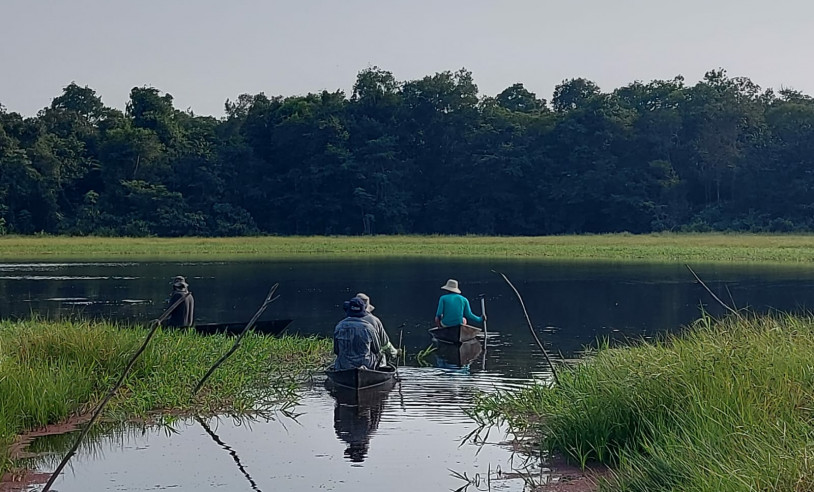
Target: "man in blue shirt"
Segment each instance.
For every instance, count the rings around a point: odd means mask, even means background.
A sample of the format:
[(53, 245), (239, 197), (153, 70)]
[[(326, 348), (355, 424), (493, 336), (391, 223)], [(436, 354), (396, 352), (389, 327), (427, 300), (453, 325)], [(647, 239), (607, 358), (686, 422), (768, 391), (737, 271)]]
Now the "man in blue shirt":
[(435, 319), (435, 323), (437, 327), (449, 327), (467, 324), (467, 320), (480, 323), (483, 322), (483, 318), (472, 313), (470, 304), (467, 298), (461, 295), (457, 280), (450, 279), (440, 288), (446, 292), (440, 297)]

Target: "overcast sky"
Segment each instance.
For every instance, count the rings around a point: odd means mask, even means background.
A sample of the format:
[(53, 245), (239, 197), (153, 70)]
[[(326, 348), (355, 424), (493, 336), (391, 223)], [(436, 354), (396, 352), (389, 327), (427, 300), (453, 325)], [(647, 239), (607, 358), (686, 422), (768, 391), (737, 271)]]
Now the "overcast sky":
[(803, 0), (556, 0), (408, 0), (400, 1), (376, 0), (0, 0), (0, 105), (28, 116), (48, 105), (70, 81), (96, 90), (106, 105), (123, 109), (131, 87), (148, 85), (173, 95), (177, 109), (191, 109), (197, 114), (223, 115), (224, 101), (245, 93), (289, 96), (339, 88), (349, 94), (358, 71), (373, 65), (389, 70), (401, 82), (463, 67), (471, 70), (482, 95), (495, 95), (517, 81), (549, 101), (555, 85), (568, 78), (586, 77), (607, 92), (636, 80), (669, 79), (681, 73), (690, 84), (699, 80), (707, 70), (722, 67), (732, 76), (747, 76), (762, 87), (790, 87), (814, 96), (814, 2)]

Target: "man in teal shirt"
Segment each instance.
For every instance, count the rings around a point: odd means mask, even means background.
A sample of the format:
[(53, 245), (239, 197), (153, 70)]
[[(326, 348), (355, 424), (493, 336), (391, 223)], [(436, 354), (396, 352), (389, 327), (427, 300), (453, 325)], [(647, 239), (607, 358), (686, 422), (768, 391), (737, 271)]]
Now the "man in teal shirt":
[(483, 322), (483, 318), (472, 313), (470, 304), (467, 298), (461, 295), (457, 280), (449, 279), (445, 285), (440, 288), (446, 292), (440, 297), (435, 319), (435, 323), (437, 327), (449, 327), (467, 324), (467, 320), (480, 323)]

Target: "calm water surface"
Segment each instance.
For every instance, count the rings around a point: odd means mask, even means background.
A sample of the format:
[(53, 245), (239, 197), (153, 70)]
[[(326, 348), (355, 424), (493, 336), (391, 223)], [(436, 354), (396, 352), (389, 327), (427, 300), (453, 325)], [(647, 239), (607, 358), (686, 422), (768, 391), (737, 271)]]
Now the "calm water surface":
[[(408, 353), (407, 367), (401, 368), (402, 382), (393, 389), (358, 402), (328, 391), (319, 380), (305, 389), (295, 420), (282, 416), (270, 421), (236, 422), (228, 418), (177, 422), (172, 433), (160, 427), (113, 433), (87, 447), (71, 461), (71, 467), (57, 483), (57, 490), (388, 490), (392, 491), (453, 490), (466, 484), (451, 472), (484, 477), (488, 470), (540, 472), (505, 445), (505, 431), (495, 428), (483, 444), (463, 440), (476, 426), (465, 414), (476, 392), (517, 387), (534, 378), (546, 378), (550, 375), (530, 333), (516, 298), (493, 269), (505, 273), (521, 291), (536, 331), (552, 352), (577, 358), (583, 348), (601, 338), (650, 337), (660, 332), (673, 331), (697, 318), (702, 309), (718, 315), (722, 310), (682, 265), (497, 261), (375, 260), (205, 263), (0, 263), (0, 317), (80, 315), (141, 322), (156, 317), (164, 308), (172, 276), (186, 275), (196, 299), (196, 319), (203, 322), (248, 320), (273, 284), (279, 281), (281, 298), (268, 309), (264, 318), (292, 318), (291, 333), (329, 335), (342, 314), (341, 303), (361, 290), (370, 295), (396, 346), (400, 338)], [(758, 311), (808, 309), (814, 296), (814, 269), (806, 267), (743, 267), (698, 265), (693, 268), (722, 299)], [(444, 346), (420, 360), (414, 355), (430, 346), (429, 329), (441, 288), (447, 278), (456, 278), (478, 314), (481, 295), (486, 301), (489, 335), (486, 351), (476, 344), (454, 349)], [(48, 471), (68, 447), (50, 441), (37, 444), (53, 451), (39, 461), (41, 470)], [(523, 490), (523, 480), (492, 480), (491, 490)]]

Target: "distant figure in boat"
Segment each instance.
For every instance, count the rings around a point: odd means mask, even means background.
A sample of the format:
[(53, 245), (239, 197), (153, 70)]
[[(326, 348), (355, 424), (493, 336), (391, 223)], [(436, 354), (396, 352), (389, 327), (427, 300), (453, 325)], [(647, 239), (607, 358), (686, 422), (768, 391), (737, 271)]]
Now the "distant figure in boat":
[(356, 296), (344, 304), (347, 317), (336, 325), (334, 333), (334, 351), (336, 358), (334, 369), (339, 370), (359, 368), (364, 366), (370, 369), (378, 368), (381, 348), (374, 326), (364, 319), (368, 314), (364, 301)]
[(362, 318), (373, 326), (381, 348), (381, 356), (379, 364), (381, 366), (387, 365), (388, 358), (391, 360), (395, 360), (398, 354), (398, 350), (392, 345), (381, 320), (371, 312), (376, 308), (371, 304), (370, 297), (364, 293), (359, 293), (355, 295), (365, 303), (366, 315)]
[(471, 310), (470, 304), (467, 298), (461, 295), (457, 280), (449, 279), (441, 289), (445, 292), (440, 296), (435, 318), (435, 323), (436, 327), (453, 327), (467, 324), (467, 320), (480, 323), (484, 321), (484, 317), (475, 315)]
[(176, 276), (171, 283), (173, 289), (168, 302), (171, 307), (179, 298), (184, 297), (184, 299), (172, 312), (166, 322), (166, 325), (172, 327), (188, 327), (193, 325), (194, 317), (194, 299), (184, 276)]

